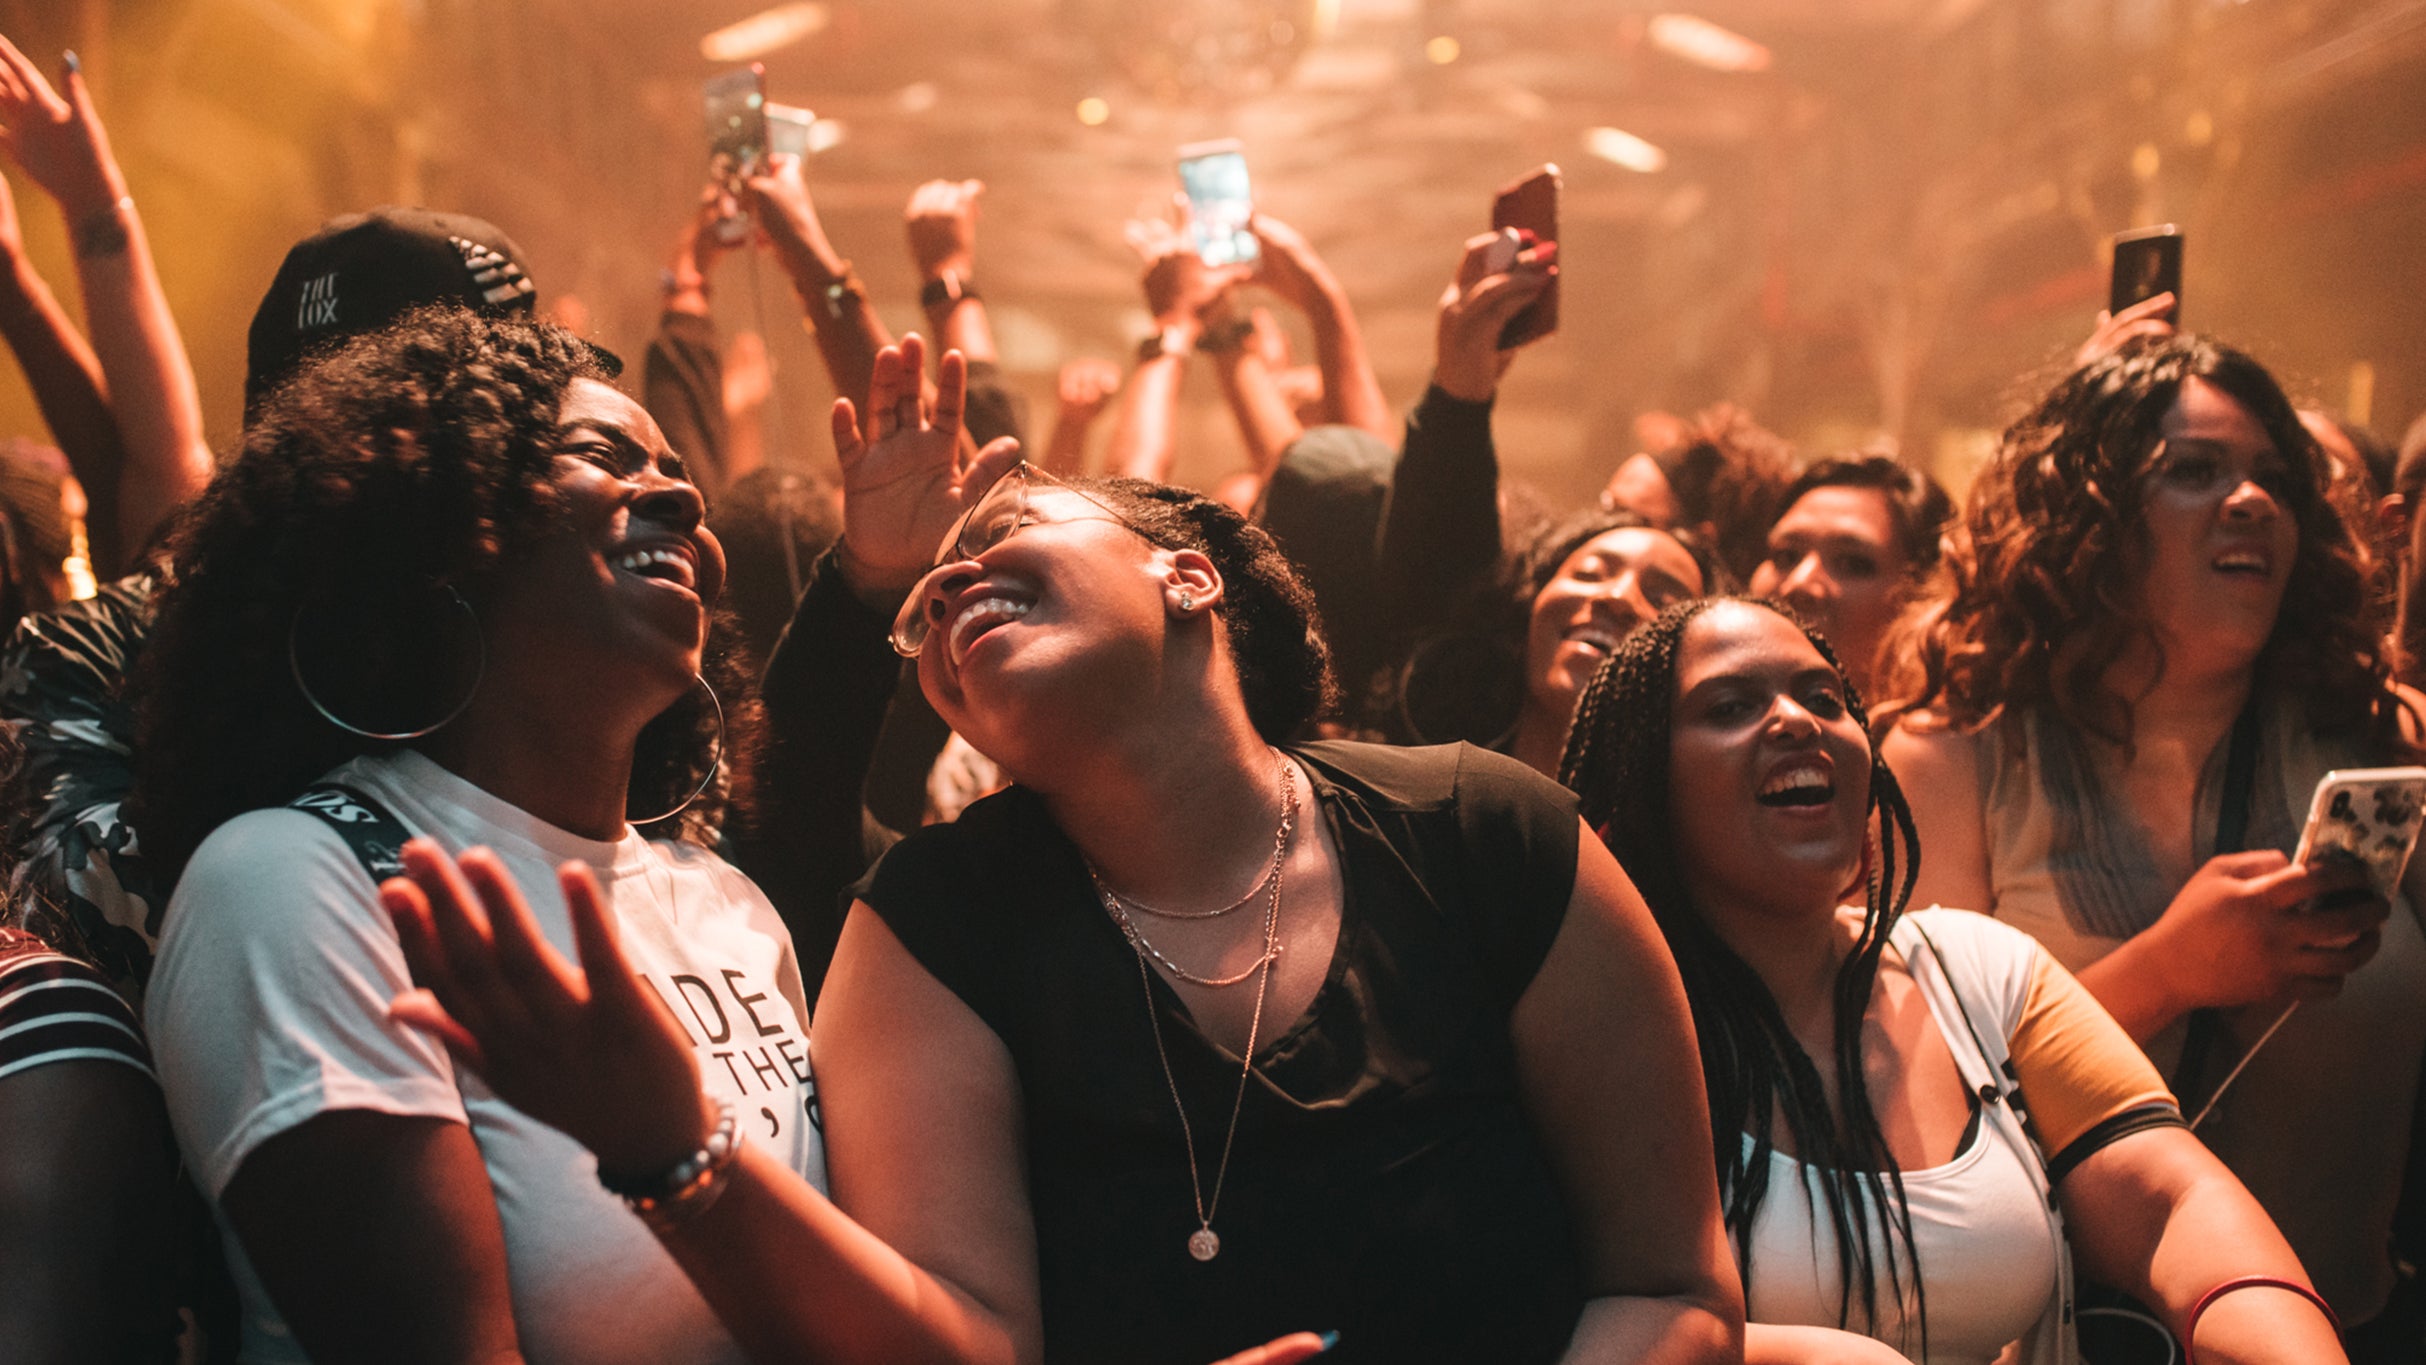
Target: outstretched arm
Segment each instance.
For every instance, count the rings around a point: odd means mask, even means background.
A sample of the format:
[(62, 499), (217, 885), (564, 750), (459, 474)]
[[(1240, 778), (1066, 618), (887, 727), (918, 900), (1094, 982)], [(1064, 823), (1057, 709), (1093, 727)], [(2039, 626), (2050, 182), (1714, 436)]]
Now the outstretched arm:
[(170, 514), (199, 491), (212, 472), (196, 385), (135, 207), (74, 58), (67, 61), (62, 94), (12, 45), (0, 38), (0, 149), (57, 201), (68, 223), (95, 354), (105, 375), (125, 458), (115, 477), (86, 478), (98, 561), (115, 569), (143, 548)]
[[(116, 541), (114, 501), (124, 455), (98, 359), (25, 254), (15, 202), (4, 179), (0, 181), (0, 334), (17, 358), (51, 434), (95, 503), (91, 519)], [(105, 558), (96, 544), (97, 567), (103, 577), (114, 576), (122, 566), (114, 556)], [(101, 507), (96, 500), (107, 495), (114, 503)]]
[(1312, 330), (1324, 389), (1324, 414), (1327, 421), (1355, 427), (1386, 441), (1395, 435), (1395, 419), (1375, 376), (1361, 330), (1343, 287), (1306, 239), (1295, 230), (1263, 213), (1256, 213), (1250, 226), (1260, 245), (1255, 279), (1303, 311)]
[(770, 158), (770, 170), (745, 182), (749, 201), (765, 239), (799, 296), (837, 396), (857, 400), (868, 393), (877, 354), (890, 339), (852, 268), (828, 240), (802, 178), (798, 157), (780, 155)]

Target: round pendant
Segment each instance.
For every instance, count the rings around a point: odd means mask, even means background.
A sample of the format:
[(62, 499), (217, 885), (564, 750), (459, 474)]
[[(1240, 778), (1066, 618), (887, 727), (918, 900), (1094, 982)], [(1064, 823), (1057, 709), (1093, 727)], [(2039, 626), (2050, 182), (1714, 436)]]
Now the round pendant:
[(1199, 1262), (1208, 1262), (1215, 1258), (1220, 1249), (1220, 1238), (1208, 1227), (1202, 1227), (1189, 1235), (1187, 1243), (1189, 1254)]

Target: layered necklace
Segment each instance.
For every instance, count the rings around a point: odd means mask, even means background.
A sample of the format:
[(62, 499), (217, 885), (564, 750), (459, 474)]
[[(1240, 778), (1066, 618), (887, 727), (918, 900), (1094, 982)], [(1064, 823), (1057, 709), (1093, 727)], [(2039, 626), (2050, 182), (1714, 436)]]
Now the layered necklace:
[[(1210, 912), (1174, 912), (1157, 909), (1113, 890), (1089, 861), (1086, 869), (1103, 905), (1137, 956), (1153, 1042), (1179, 1118), (1187, 1153), (1191, 1186), (1199, 1227), (1187, 1236), (1187, 1252), (1199, 1262), (1209, 1262), (1219, 1253), (1220, 1239), (1210, 1226), (1218, 1206), (1241, 1112), (1274, 965), (1280, 953), (1279, 920), (1286, 858), (1299, 810), (1294, 767), (1285, 755), (1278, 755), (1281, 812), (1269, 867), (1263, 879), (1230, 905)], [(1232, 1110), (1209, 1198), (1204, 1189), (1191, 1127), (1162, 1036), (1152, 988), (1150, 958), (1181, 980), (1214, 989), (1242, 984), (1250, 977), (1258, 978), (1255, 1001)], [(1168, 920), (1212, 920), (1237, 912), (1257, 899), (1261, 892), (1266, 906), (1263, 953), (1243, 970), (1222, 977), (1190, 973), (1155, 948), (1143, 935), (1131, 913)]]

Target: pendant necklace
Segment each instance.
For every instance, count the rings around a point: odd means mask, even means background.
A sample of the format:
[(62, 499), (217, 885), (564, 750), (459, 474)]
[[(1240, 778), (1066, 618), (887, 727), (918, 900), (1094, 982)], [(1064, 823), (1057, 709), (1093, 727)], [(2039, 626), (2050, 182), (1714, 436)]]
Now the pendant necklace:
[[(1146, 943), (1121, 908), (1121, 899), (1105, 885), (1090, 864), (1088, 870), (1109, 913), (1121, 929), (1136, 956), (1157, 1055), (1178, 1114), (1187, 1153), (1191, 1188), (1199, 1227), (1186, 1238), (1187, 1253), (1198, 1262), (1209, 1262), (1219, 1254), (1221, 1240), (1211, 1227), (1221, 1197), (1270, 985), (1273, 966), (1279, 955), (1278, 928), (1287, 848), (1298, 810), (1294, 769), (1284, 754), (1279, 761), (1284, 806), (1268, 881), (1263, 954), (1244, 971), (1226, 978), (1206, 978), (1187, 973)], [(1149, 955), (1183, 980), (1206, 986), (1238, 984), (1251, 975), (1260, 977), (1237, 1088), (1210, 1196), (1204, 1190), (1191, 1126), (1160, 1029), (1157, 1007), (1153, 995)]]

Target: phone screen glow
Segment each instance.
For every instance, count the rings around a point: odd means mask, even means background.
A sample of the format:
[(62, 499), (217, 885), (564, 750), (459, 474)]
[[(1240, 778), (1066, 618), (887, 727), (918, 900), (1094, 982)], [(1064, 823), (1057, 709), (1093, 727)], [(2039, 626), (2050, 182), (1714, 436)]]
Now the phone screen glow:
[(1195, 249), (1207, 265), (1218, 266), (1249, 262), (1257, 257), (1257, 241), (1247, 229), (1254, 207), (1244, 155), (1232, 150), (1184, 159), (1179, 166), (1183, 190), (1190, 205), (1190, 232)]

